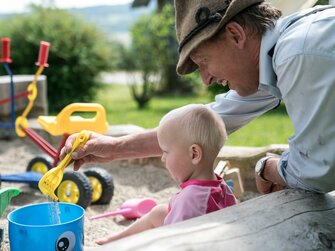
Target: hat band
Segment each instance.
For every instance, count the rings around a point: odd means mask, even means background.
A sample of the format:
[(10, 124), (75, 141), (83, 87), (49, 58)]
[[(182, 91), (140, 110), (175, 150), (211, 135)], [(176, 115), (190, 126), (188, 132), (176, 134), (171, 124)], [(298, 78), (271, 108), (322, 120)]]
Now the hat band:
[(209, 8), (205, 7), (201, 7), (197, 12), (195, 16), (196, 21), (197, 23), (196, 27), (192, 29), (184, 39), (180, 42), (179, 47), (179, 53), (180, 53), (183, 47), (196, 35), (210, 24), (220, 22), (223, 17), (223, 14), (226, 12), (227, 8), (220, 10), (213, 14), (210, 14)]

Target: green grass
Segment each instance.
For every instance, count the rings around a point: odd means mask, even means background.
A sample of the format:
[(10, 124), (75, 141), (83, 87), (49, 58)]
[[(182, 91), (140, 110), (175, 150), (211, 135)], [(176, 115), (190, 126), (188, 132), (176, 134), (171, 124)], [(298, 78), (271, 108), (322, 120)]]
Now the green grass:
[(157, 126), (162, 116), (172, 109), (191, 103), (206, 103), (210, 100), (209, 95), (176, 97), (171, 96), (169, 97), (155, 97), (150, 100), (149, 106), (145, 109), (139, 110), (136, 103), (132, 98), (129, 90), (126, 85), (116, 85), (112, 84), (110, 85), (104, 85), (102, 89), (98, 93), (95, 101), (103, 105), (106, 109), (108, 122), (112, 125), (125, 124), (134, 124), (146, 128), (153, 128)]
[(293, 133), (293, 127), (289, 118), (286, 112), (285, 106), (282, 103), (277, 109), (270, 111), (256, 119), (244, 127), (235, 132), (228, 136), (227, 145), (248, 146), (264, 146), (272, 144), (287, 144), (288, 139)]
[[(141, 110), (137, 109), (136, 103), (132, 98), (128, 87), (124, 85), (104, 85), (98, 93), (95, 101), (101, 104), (105, 107), (107, 114), (107, 118), (110, 125), (131, 124), (137, 125), (146, 128), (153, 128), (157, 126), (162, 116), (172, 109), (186, 104), (195, 103), (208, 103), (212, 101), (209, 94), (189, 96), (182, 96), (156, 97), (151, 100), (148, 108)], [(271, 144), (286, 144), (289, 136), (293, 134), (293, 128), (285, 110), (285, 106), (281, 105), (280, 107), (265, 114), (239, 130), (230, 135), (226, 145), (245, 146), (263, 146)]]

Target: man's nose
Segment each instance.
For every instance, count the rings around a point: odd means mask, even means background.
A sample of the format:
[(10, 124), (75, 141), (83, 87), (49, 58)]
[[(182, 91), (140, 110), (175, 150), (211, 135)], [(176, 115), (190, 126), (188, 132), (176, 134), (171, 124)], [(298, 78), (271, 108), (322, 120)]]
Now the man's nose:
[(208, 72), (206, 69), (200, 69), (200, 73), (201, 77), (203, 83), (208, 86), (209, 85), (210, 85), (212, 81), (212, 77)]

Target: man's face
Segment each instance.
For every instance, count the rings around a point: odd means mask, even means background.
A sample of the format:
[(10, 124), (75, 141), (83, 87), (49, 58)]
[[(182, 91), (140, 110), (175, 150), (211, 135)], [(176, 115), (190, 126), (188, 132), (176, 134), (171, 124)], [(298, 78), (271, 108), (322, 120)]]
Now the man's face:
[(247, 41), (248, 38), (238, 34), (243, 31), (234, 31), (235, 27), (229, 29), (228, 24), (224, 35), (214, 41), (206, 41), (199, 45), (190, 55), (191, 60), (198, 65), (202, 80), (205, 85), (209, 85), (215, 82), (224, 85), (228, 84), (229, 88), (236, 91), (239, 95), (244, 96), (250, 95), (254, 93), (258, 90), (259, 80), (259, 72), (258, 63), (259, 45), (255, 40)]

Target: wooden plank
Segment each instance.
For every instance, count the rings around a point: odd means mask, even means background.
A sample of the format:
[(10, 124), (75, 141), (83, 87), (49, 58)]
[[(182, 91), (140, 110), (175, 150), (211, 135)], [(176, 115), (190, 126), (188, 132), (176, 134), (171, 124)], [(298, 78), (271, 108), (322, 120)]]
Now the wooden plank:
[(253, 199), (232, 207), (176, 224), (151, 230), (126, 238), (96, 249), (97, 250), (140, 251), (161, 250), (172, 250), (176, 251), (181, 250), (258, 250), (335, 250), (335, 197), (329, 194), (322, 195), (299, 190), (288, 189)]
[(278, 144), (270, 145), (263, 147), (244, 147), (228, 146), (224, 146), (219, 153), (215, 161), (214, 166), (217, 166), (220, 161), (229, 161), (230, 165), (234, 168), (239, 168), (244, 187), (244, 190), (257, 192), (255, 181), (255, 173), (254, 169), (257, 161), (268, 154), (281, 154), (288, 149), (288, 145)]

